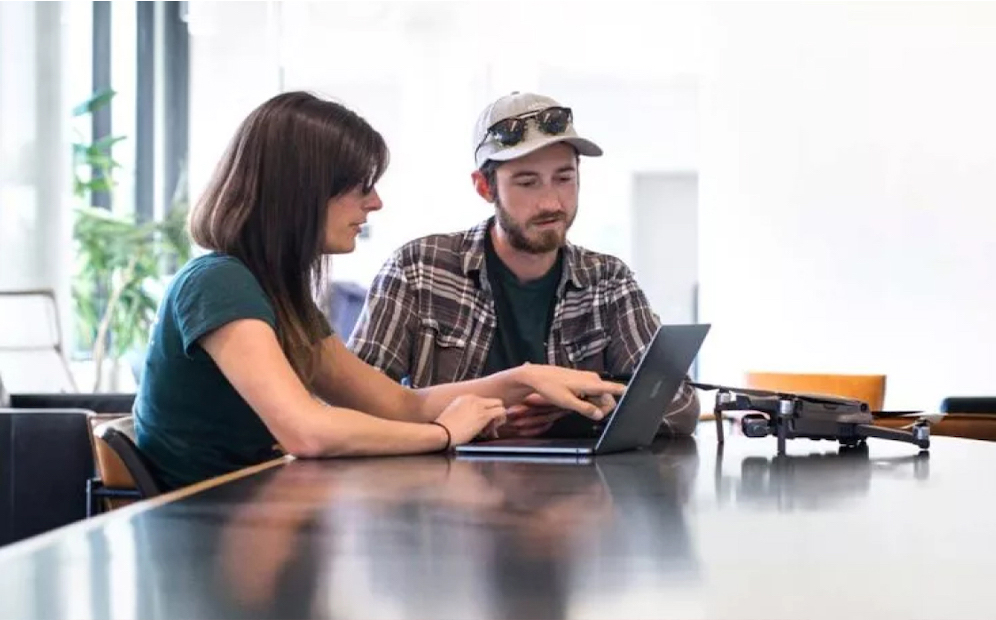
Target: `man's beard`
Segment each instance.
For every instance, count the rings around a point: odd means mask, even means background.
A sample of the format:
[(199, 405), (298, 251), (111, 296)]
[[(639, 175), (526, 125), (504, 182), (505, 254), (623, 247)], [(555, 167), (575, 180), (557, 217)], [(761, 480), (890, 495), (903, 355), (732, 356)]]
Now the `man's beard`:
[[(533, 254), (545, 254), (558, 249), (564, 245), (566, 240), (566, 234), (573, 222), (573, 216), (568, 220), (564, 214), (542, 214), (533, 218), (524, 226), (520, 226), (511, 216), (498, 199), (496, 203), (497, 219), (502, 229), (506, 234), (511, 246), (517, 250)], [(544, 230), (532, 238), (527, 235), (527, 228), (531, 224), (552, 220), (556, 219), (567, 222), (562, 232), (557, 230)]]

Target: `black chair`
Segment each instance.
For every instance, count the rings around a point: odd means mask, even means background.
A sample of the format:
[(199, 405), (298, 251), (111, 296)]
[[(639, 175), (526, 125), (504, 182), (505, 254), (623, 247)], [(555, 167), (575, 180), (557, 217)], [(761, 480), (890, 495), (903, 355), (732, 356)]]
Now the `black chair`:
[(940, 406), (940, 412), (945, 413), (978, 414), (996, 414), (996, 397), (989, 396), (987, 397), (948, 397), (943, 399)]
[(107, 445), (124, 466), (126, 472), (112, 472), (114, 465), (101, 457), (98, 444), (98, 457), (102, 484), (92, 484), (92, 498), (109, 497), (143, 499), (157, 496), (165, 491), (165, 487), (157, 478), (149, 461), (141, 452), (136, 443), (133, 416), (129, 415), (99, 424), (94, 428), (94, 435), (97, 440)]
[(112, 414), (118, 413), (123, 414), (131, 413), (135, 398), (135, 394), (131, 393), (14, 393), (9, 395), (9, 407), (19, 409), (52, 409), (63, 408), (86, 409), (94, 412)]
[(0, 407), (0, 545), (10, 543), (84, 519), (92, 514), (87, 490), (96, 473), (92, 430), (92, 422), (103, 414), (131, 412), (134, 394), (69, 394), (65, 393), (35, 394), (14, 393), (1, 395), (6, 402)]
[(89, 423), (92, 412), (85, 409), (25, 409), (3, 408), (0, 412), (0, 545), (11, 543), (81, 520), (87, 516), (87, 502), (84, 482), (93, 475), (94, 463)]

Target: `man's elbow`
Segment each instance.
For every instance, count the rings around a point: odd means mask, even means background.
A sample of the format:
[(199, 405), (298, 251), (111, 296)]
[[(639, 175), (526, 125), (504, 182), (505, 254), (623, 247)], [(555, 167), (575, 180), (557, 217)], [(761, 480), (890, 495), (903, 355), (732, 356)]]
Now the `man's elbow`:
[(699, 400), (693, 392), (690, 398), (686, 401), (682, 407), (666, 412), (664, 419), (664, 424), (667, 428), (670, 434), (676, 436), (688, 436), (694, 433), (701, 415), (701, 409)]
[(696, 405), (695, 407), (689, 407), (665, 416), (665, 425), (672, 436), (689, 436), (693, 434), (698, 423), (700, 415), (699, 409)]

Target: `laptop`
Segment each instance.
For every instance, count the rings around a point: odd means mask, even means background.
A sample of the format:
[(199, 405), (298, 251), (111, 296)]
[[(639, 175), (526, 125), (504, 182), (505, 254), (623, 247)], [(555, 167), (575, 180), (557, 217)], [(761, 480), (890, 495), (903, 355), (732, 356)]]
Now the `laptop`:
[(646, 349), (622, 397), (599, 437), (578, 439), (556, 438), (518, 438), (490, 440), (460, 445), (455, 448), (458, 455), (508, 454), (551, 455), (597, 455), (643, 448), (651, 444), (661, 423), (662, 413), (677, 393), (710, 328), (708, 324), (660, 326)]

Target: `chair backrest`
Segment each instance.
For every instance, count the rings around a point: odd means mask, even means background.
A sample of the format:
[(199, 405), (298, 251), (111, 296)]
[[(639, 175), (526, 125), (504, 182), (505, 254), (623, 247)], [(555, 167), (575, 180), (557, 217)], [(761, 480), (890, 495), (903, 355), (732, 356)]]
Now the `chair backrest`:
[(66, 354), (56, 298), (52, 290), (40, 289), (36, 290), (0, 290), (0, 326), (5, 326), (0, 332), (0, 370), (5, 373), (8, 390), (15, 393), (26, 392), (78, 392), (77, 387)]
[(882, 411), (884, 406), (886, 379), (885, 375), (816, 374), (761, 372), (747, 372), (745, 378), (746, 387), (759, 389), (824, 394), (856, 399), (868, 404), (871, 411)]
[(83, 409), (0, 409), (0, 546), (84, 519), (87, 515), (85, 483), (94, 474), (94, 463), (89, 436), (89, 417), (93, 413)]
[[(154, 475), (151, 465), (136, 445), (133, 416), (128, 415), (101, 423), (94, 428), (94, 435), (97, 440), (107, 445), (121, 464), (116, 463), (97, 447), (98, 466), (104, 487), (127, 488), (131, 486), (137, 489), (143, 498), (155, 497), (163, 492), (163, 486)], [(121, 471), (120, 465), (124, 466), (125, 471)]]

